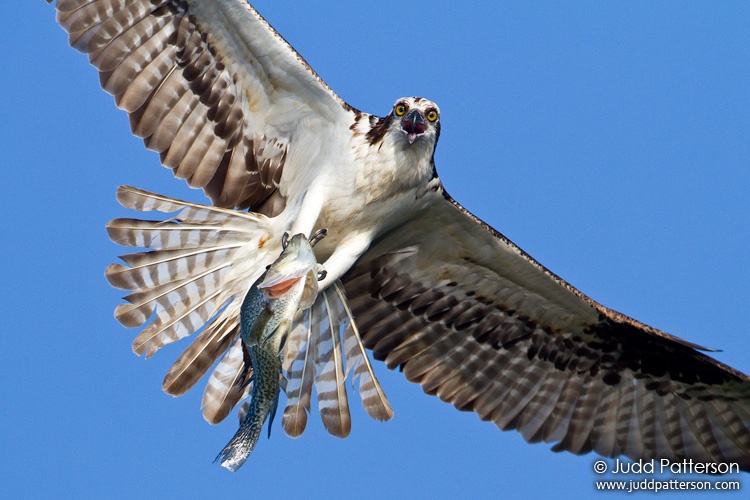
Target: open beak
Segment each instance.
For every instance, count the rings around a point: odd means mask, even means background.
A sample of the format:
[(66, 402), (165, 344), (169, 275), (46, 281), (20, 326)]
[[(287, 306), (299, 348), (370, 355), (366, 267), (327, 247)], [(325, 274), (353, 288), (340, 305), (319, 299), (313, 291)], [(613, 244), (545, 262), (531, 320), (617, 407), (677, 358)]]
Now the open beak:
[(426, 124), (420, 111), (415, 109), (408, 113), (402, 120), (401, 127), (409, 142), (411, 144), (419, 137), (423, 135), (426, 130)]

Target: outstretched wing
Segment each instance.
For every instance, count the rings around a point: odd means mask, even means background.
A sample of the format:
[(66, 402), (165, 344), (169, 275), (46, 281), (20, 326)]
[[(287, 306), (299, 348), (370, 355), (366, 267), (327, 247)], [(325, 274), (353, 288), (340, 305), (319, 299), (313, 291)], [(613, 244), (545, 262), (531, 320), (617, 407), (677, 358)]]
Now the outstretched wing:
[(646, 326), (594, 302), (539, 265), (516, 246), (449, 198), (437, 195), (421, 219), (409, 221), (380, 237), (343, 280), (366, 345), (391, 368), (401, 367), (408, 380), (419, 383), (425, 391), (455, 405), (458, 409), (476, 412), (481, 419), (494, 421), (501, 429), (518, 429), (529, 442), (556, 442), (554, 449), (582, 454), (593, 450), (604, 456), (626, 455), (631, 458), (689, 458), (706, 462), (735, 462), (750, 470), (750, 382), (748, 377), (697, 352), (693, 345)]
[(265, 20), (245, 0), (57, 0), (57, 20), (68, 33), (71, 46), (89, 55), (89, 60), (99, 71), (102, 88), (115, 96), (116, 105), (128, 112), (133, 133), (144, 139), (146, 146), (160, 154), (161, 162), (192, 187), (204, 189), (216, 206), (248, 208), (273, 216), (283, 209), (290, 182), (304, 182), (310, 178), (301, 174), (316, 166), (308, 164), (310, 155), (294, 149), (316, 148), (337, 130), (337, 125), (350, 124), (352, 109), (337, 96)]

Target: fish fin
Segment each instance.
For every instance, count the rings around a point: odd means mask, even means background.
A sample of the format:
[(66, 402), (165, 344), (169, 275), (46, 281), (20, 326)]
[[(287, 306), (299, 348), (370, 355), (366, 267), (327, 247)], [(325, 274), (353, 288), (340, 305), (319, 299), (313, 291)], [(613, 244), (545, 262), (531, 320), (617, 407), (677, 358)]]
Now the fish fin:
[(373, 418), (382, 421), (389, 420), (394, 417), (394, 412), (375, 374), (364, 346), (352, 312), (348, 305), (344, 290), (340, 281), (336, 281), (333, 286), (334, 290), (338, 297), (340, 305), (343, 309), (348, 320), (344, 334), (344, 342), (346, 347), (347, 371), (347, 377), (351, 367), (354, 372), (352, 380), (353, 385), (355, 378), (359, 377), (359, 391), (365, 411)]
[(245, 419), (233, 437), (212, 462), (220, 461), (220, 465), (235, 473), (243, 464), (244, 464), (257, 443), (262, 425), (255, 422), (251, 423), (247, 420), (252, 416), (249, 412)]
[(270, 439), (271, 436), (272, 426), (278, 406), (280, 390), (278, 378), (277, 377), (276, 384), (275, 395), (273, 400), (269, 411), (268, 432), (268, 438)]
[(270, 333), (261, 339), (260, 348), (264, 347), (267, 341), (276, 335), (280, 335), (279, 344), (279, 352), (281, 354), (284, 343), (285, 343), (292, 325), (292, 322), (288, 320), (281, 320), (278, 324), (274, 330)]
[(243, 422), (246, 417), (250, 407), (250, 403), (246, 400), (241, 406), (238, 411), (238, 418), (240, 422), (240, 424)]
[[(263, 346), (268, 339), (273, 335), (273, 332), (267, 335), (264, 335), (269, 323), (273, 318), (273, 312), (267, 307), (263, 307), (248, 329), (247, 335), (242, 334), (248, 347), (252, 347)], [(240, 321), (244, 321), (243, 317)]]

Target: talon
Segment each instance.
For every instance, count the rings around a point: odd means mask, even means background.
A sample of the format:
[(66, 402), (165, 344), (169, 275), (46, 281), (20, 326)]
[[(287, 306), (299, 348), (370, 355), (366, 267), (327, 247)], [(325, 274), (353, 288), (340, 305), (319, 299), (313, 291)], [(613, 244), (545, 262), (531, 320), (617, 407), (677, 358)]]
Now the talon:
[(320, 240), (321, 240), (326, 237), (328, 232), (327, 228), (323, 228), (319, 230), (310, 238), (310, 243), (313, 248)]

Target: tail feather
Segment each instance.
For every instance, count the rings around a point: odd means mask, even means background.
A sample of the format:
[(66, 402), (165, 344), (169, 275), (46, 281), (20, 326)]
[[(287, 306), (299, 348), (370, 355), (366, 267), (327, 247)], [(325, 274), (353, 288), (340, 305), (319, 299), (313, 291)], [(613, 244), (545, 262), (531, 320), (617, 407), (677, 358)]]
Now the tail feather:
[[(185, 293), (183, 302), (178, 302), (179, 306), (170, 310), (163, 308), (157, 311), (157, 318), (137, 336), (133, 343), (133, 352), (140, 355), (145, 353), (146, 357), (150, 357), (159, 349), (165, 345), (175, 342), (194, 333), (204, 326), (210, 319), (223, 308), (227, 300), (227, 294), (220, 290), (216, 290), (209, 294), (200, 295)], [(162, 304), (156, 301), (157, 307)]]
[[(174, 395), (183, 394), (201, 378), (215, 361), (226, 352), (239, 336), (239, 304), (247, 291), (263, 270), (263, 265), (275, 257), (277, 243), (263, 245), (271, 234), (270, 219), (261, 215), (192, 203), (126, 186), (118, 188), (117, 197), (123, 206), (141, 211), (156, 211), (176, 214), (173, 218), (163, 221), (128, 219), (115, 219), (106, 226), (111, 239), (120, 244), (151, 249), (121, 256), (125, 264), (112, 264), (105, 273), (112, 286), (133, 291), (115, 311), (116, 318), (124, 325), (130, 327), (147, 325), (132, 344), (134, 352), (151, 356), (161, 347), (194, 333), (201, 332), (194, 342), (174, 364), (164, 379), (163, 390)], [(212, 423), (222, 420), (236, 403), (245, 396), (252, 370), (243, 365), (240, 348), (239, 365), (233, 357), (226, 357), (217, 367), (204, 395), (204, 416)], [(231, 378), (219, 381), (221, 373)]]
[(297, 323), (287, 339), (283, 367), (286, 374), (287, 386), (285, 390), (287, 397), (287, 403), (282, 420), (282, 425), (286, 434), (294, 438), (298, 437), (304, 432), (307, 421), (307, 415), (310, 411), (311, 394), (315, 372), (313, 361), (311, 338), (312, 322), (312, 308), (304, 313), (305, 320)]
[(166, 375), (162, 386), (164, 391), (174, 396), (180, 396), (192, 388), (214, 363), (219, 357), (223, 355), (239, 335), (239, 325), (236, 320), (237, 314), (235, 308), (229, 307), (211, 321), (172, 366)]
[(193, 222), (206, 222), (219, 221), (223, 223), (228, 220), (236, 222), (242, 221), (263, 226), (267, 225), (268, 218), (261, 214), (250, 212), (243, 212), (231, 209), (194, 203), (169, 197), (130, 186), (121, 186), (117, 192), (117, 200), (125, 207), (145, 212), (154, 210), (166, 213), (171, 213), (181, 210), (177, 218), (184, 221)]
[(251, 389), (251, 382), (253, 378), (253, 369), (245, 360), (245, 350), (242, 339), (238, 337), (222, 360), (216, 367), (209, 378), (202, 400), (203, 416), (209, 423), (214, 424), (223, 420), (237, 403), (248, 395)]
[(205, 248), (219, 245), (234, 244), (240, 245), (248, 242), (246, 233), (229, 228), (218, 222), (194, 222), (181, 219), (175, 219), (164, 221), (156, 221), (127, 218), (118, 218), (108, 222), (106, 228), (110, 239), (118, 244), (129, 247), (139, 247), (163, 250)]
[[(202, 399), (203, 417), (212, 424), (223, 420), (235, 405), (249, 395), (253, 372), (239, 336), (239, 309), (242, 298), (268, 262), (276, 256), (278, 244), (272, 234), (269, 218), (256, 214), (191, 203), (130, 187), (120, 187), (117, 199), (126, 207), (142, 211), (157, 211), (176, 215), (164, 221), (117, 219), (106, 225), (111, 239), (122, 245), (150, 249), (121, 256), (124, 264), (113, 264), (106, 270), (106, 277), (114, 287), (133, 291), (116, 310), (116, 318), (125, 326), (146, 326), (133, 343), (134, 352), (150, 356), (163, 346), (194, 333), (201, 332), (169, 370), (163, 382), (165, 392), (177, 396), (186, 393), (223, 354), (209, 379)], [(390, 419), (393, 413), (372, 369), (341, 286), (338, 282), (334, 287), (320, 293), (312, 307), (296, 322), (283, 349), (287, 400), (282, 422), (287, 435), (297, 437), (303, 433), (310, 410), (312, 389), (315, 385), (322, 420), (327, 430), (335, 436), (346, 437), (351, 431), (351, 421), (345, 381), (350, 372), (359, 378), (359, 392), (367, 413), (379, 420)], [(249, 454), (247, 430), (242, 428), (218, 458), (229, 470), (236, 470)]]
[(214, 316), (244, 294), (260, 273), (257, 264), (272, 248), (259, 253), (260, 241), (267, 233), (269, 219), (263, 216), (187, 202), (126, 186), (118, 189), (117, 198), (126, 207), (142, 211), (178, 212), (177, 218), (166, 221), (149, 221), (130, 219), (116, 219), (107, 224), (109, 235), (116, 242), (124, 245), (151, 248), (150, 252), (138, 252), (121, 257), (128, 266), (113, 263), (107, 270), (106, 275), (112, 286), (135, 291), (125, 298), (130, 303), (118, 305), (115, 315), (122, 324), (130, 327), (143, 325), (153, 319), (134, 341), (133, 351), (150, 357), (161, 347), (198, 331)]
[(359, 393), (365, 410), (372, 418), (382, 421), (390, 420), (395, 414), (374, 372), (349, 306), (341, 283), (337, 281), (333, 286), (347, 319), (347, 324), (344, 333), (344, 346), (346, 351), (347, 367), (346, 377), (352, 369), (354, 373), (352, 383), (359, 376)]
[(233, 253), (240, 245), (236, 244), (231, 246), (202, 248), (177, 249), (134, 253), (120, 257), (129, 267), (119, 264), (112, 264), (105, 273), (108, 280), (112, 286), (125, 290), (153, 288), (165, 284), (185, 279), (210, 269), (214, 269), (216, 265), (231, 258)]
[[(374, 419), (387, 420), (393, 417), (393, 411), (376, 377), (361, 341), (353, 316), (348, 307), (343, 288), (337, 281), (334, 287), (320, 293), (314, 305), (304, 314), (303, 319), (296, 324), (287, 341), (284, 366), (287, 382), (287, 402), (282, 423), (287, 436), (297, 437), (303, 433), (307, 422), (313, 384), (318, 395), (320, 413), (325, 427), (332, 435), (345, 438), (351, 430), (351, 420), (344, 382), (351, 372), (359, 379), (359, 392), (366, 412)], [(342, 368), (345, 354), (346, 371)], [(343, 346), (341, 340), (342, 329), (344, 337)]]
[(349, 435), (351, 428), (351, 422), (343, 370), (343, 358), (340, 346), (340, 339), (341, 319), (337, 311), (332, 311), (328, 297), (329, 291), (324, 291), (318, 296), (322, 301), (322, 312), (325, 316), (319, 321), (319, 339), (315, 352), (315, 384), (319, 405), (319, 409), (324, 426), (333, 436), (345, 438)]
[(130, 304), (121, 304), (116, 310), (115, 317), (122, 324), (129, 327), (142, 325), (150, 318), (156, 309), (158, 321), (164, 323), (194, 307), (199, 300), (205, 302), (202, 290), (214, 290), (214, 298), (217, 294), (216, 283), (222, 281), (227, 269), (216, 269), (172, 283), (169, 283), (152, 288), (142, 289), (123, 298)]

